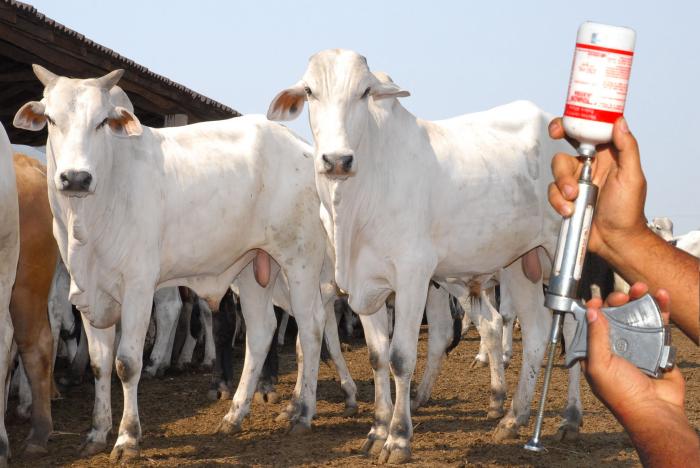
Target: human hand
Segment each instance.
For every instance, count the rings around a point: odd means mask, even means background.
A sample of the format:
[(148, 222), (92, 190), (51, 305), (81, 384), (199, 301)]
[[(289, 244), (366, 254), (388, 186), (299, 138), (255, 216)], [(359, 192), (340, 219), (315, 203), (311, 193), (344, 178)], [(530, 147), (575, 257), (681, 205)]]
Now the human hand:
[[(602, 300), (593, 298), (588, 303), (587, 317), (588, 325), (588, 357), (583, 363), (584, 372), (593, 392), (611, 411), (628, 430), (649, 425), (657, 417), (667, 417), (673, 414), (685, 418), (684, 402), (685, 394), (685, 383), (680, 371), (675, 367), (658, 379), (648, 377), (628, 361), (612, 352), (610, 347), (608, 322), (601, 310)], [(647, 292), (647, 287), (642, 283), (636, 283), (631, 288), (628, 295), (618, 292), (610, 294), (605, 305), (620, 306), (631, 300), (637, 299)], [(665, 324), (667, 324), (670, 310), (670, 296), (665, 290), (661, 289), (656, 292), (655, 297), (661, 309)]]
[[(593, 161), (592, 180), (599, 188), (598, 202), (590, 233), (588, 249), (606, 258), (620, 246), (628, 244), (633, 238), (648, 234), (644, 212), (644, 206), (646, 194), (646, 180), (642, 171), (638, 146), (636, 140), (629, 130), (625, 120), (622, 116), (614, 123), (612, 143), (598, 146), (596, 155)], [(552, 160), (552, 171), (555, 181), (549, 185), (549, 202), (563, 216), (571, 216), (575, 200), (578, 194), (578, 179), (583, 165), (582, 160), (565, 153), (557, 153)], [(550, 138), (557, 139), (566, 138), (573, 146), (578, 147), (578, 142), (566, 137), (561, 118), (556, 118), (549, 125)]]

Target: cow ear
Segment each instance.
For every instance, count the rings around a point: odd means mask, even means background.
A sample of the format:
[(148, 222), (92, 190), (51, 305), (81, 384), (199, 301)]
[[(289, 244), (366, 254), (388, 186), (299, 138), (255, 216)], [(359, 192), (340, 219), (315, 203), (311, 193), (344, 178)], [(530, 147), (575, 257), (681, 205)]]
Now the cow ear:
[(267, 119), (275, 121), (287, 121), (296, 119), (300, 114), (304, 106), (306, 99), (306, 94), (304, 82), (300, 81), (293, 86), (284, 90), (277, 94), (271, 103), (267, 112)]
[(142, 135), (143, 130), (139, 120), (133, 113), (123, 107), (117, 106), (110, 115), (107, 121), (110, 131), (116, 136), (123, 138)]
[(379, 100), (389, 98), (393, 98), (406, 97), (411, 96), (409, 92), (401, 88), (394, 83), (389, 81), (387, 82), (377, 80), (371, 87), (370, 94), (374, 100)]
[(45, 107), (43, 103), (36, 101), (32, 101), (25, 104), (19, 109), (14, 118), (13, 123), (14, 127), (34, 131), (42, 130), (45, 126), (48, 118), (45, 115)]

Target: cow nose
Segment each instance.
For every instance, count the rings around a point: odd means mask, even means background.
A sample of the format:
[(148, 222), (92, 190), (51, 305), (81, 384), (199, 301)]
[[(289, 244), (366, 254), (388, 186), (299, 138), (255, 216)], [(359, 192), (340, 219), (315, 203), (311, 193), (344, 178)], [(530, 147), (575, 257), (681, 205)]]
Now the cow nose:
[(60, 174), (61, 190), (66, 191), (84, 192), (88, 191), (92, 180), (91, 174), (86, 171), (68, 170)]
[(347, 174), (351, 171), (354, 158), (353, 154), (336, 155), (323, 154), (322, 159), (327, 173), (339, 175), (343, 175)]

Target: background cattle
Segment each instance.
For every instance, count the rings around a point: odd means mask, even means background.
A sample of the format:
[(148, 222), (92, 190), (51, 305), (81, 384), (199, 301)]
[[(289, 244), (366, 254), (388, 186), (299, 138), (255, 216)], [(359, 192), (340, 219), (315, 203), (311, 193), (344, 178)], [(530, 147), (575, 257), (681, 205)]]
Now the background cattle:
[[(31, 414), (32, 426), (25, 445), (25, 452), (37, 454), (46, 453), (46, 445), (52, 430), (52, 424), (50, 400), (53, 380), (52, 373), (53, 343), (47, 310), (48, 296), (57, 256), (56, 244), (51, 231), (51, 214), (46, 193), (46, 169), (38, 161), (17, 153), (10, 161), (9, 143), (3, 129), (0, 135), (0, 157), (2, 166), (2, 195), (9, 197), (15, 195), (14, 183), (6, 178), (15, 177), (17, 203), (5, 199), (2, 208), (3, 222), (2, 269), (4, 273), (0, 277), (0, 298), (8, 286), (12, 287), (7, 281), (11, 276), (7, 270), (16, 268), (9, 309), (12, 323), (8, 323), (6, 314), (0, 309), (0, 381), (4, 383), (8, 371), (9, 343), (13, 336), (27, 376), (32, 395)], [(0, 465), (5, 464), (9, 453), (4, 426), (5, 384), (0, 391), (0, 422)], [(14, 265), (12, 261), (13, 244), (16, 240), (17, 226), (12, 222), (18, 206), (19, 212), (19, 257)]]

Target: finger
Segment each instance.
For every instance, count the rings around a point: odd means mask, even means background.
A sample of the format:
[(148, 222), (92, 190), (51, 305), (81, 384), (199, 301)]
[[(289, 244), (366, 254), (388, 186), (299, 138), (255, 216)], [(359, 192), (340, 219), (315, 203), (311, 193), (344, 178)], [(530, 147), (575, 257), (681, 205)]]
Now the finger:
[(559, 189), (553, 181), (549, 186), (548, 191), (548, 197), (550, 204), (561, 216), (568, 217), (572, 215), (574, 207), (574, 203), (569, 201), (565, 199)]
[(629, 294), (630, 300), (634, 300), (638, 299), (644, 295), (648, 293), (648, 287), (645, 283), (637, 282), (630, 287)]
[(612, 357), (609, 340), (609, 328), (608, 323), (604, 315), (599, 308), (592, 307), (588, 307), (586, 316), (588, 324), (588, 349), (587, 366), (589, 374), (593, 375), (599, 370), (604, 372), (608, 367), (611, 361)]
[(586, 304), (587, 308), (592, 308), (599, 309), (603, 307), (603, 302), (601, 298), (599, 297), (592, 297)]
[(562, 117), (557, 117), (551, 121), (548, 127), (549, 134), (552, 139), (560, 139), (564, 138), (567, 142), (575, 148), (578, 148), (579, 142), (574, 139), (569, 137), (565, 132), (563, 126)]
[(557, 187), (566, 200), (574, 200), (578, 194), (578, 185), (577, 180), (580, 169), (580, 164), (576, 158), (568, 154), (559, 152), (553, 158), (551, 164), (551, 168), (555, 181)]
[(614, 307), (618, 307), (623, 305), (629, 302), (629, 296), (621, 292), (617, 291), (616, 292), (610, 293), (606, 299), (605, 304), (607, 306)]
[(671, 307), (671, 300), (670, 295), (668, 291), (664, 289), (658, 289), (654, 295), (656, 301), (659, 306), (663, 320), (663, 324), (668, 325), (669, 323)]
[(642, 172), (640, 156), (637, 141), (630, 131), (626, 121), (623, 117), (619, 117), (615, 123), (613, 129), (613, 142), (619, 153), (618, 164), (622, 171), (630, 171), (630, 173), (641, 174)]

